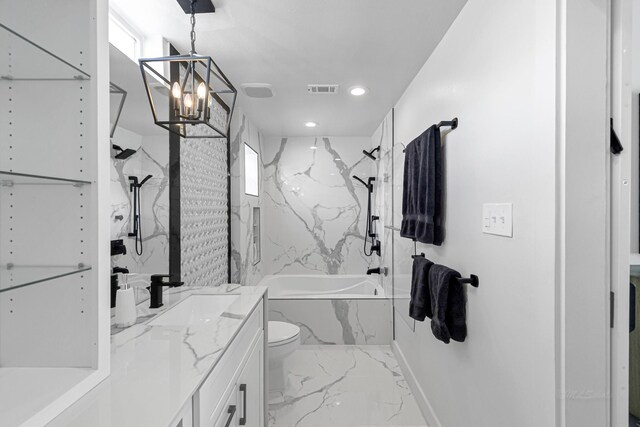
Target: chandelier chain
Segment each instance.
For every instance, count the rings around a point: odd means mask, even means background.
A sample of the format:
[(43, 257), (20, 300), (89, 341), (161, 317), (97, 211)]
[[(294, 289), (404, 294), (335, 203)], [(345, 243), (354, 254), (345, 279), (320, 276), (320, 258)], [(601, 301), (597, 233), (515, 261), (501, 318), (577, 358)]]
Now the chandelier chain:
[(191, 0), (191, 18), (190, 16), (191, 28), (190, 36), (191, 44), (191, 54), (195, 54), (196, 53), (195, 46), (196, 36), (195, 27), (196, 23), (195, 12), (195, 4), (197, 0)]

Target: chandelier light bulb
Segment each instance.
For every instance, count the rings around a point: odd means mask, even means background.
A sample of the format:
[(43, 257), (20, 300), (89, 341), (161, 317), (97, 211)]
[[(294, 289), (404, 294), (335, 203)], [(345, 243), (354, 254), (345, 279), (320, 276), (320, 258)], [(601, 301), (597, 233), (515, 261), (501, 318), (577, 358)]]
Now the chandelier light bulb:
[(198, 98), (202, 100), (205, 98), (207, 91), (206, 87), (203, 81), (198, 85), (197, 90), (197, 94)]
[(184, 97), (184, 106), (189, 109), (193, 107), (193, 99), (191, 94), (190, 93), (186, 93)]
[(172, 88), (172, 93), (173, 97), (177, 99), (181, 98), (181, 90), (180, 85), (176, 82), (174, 82)]

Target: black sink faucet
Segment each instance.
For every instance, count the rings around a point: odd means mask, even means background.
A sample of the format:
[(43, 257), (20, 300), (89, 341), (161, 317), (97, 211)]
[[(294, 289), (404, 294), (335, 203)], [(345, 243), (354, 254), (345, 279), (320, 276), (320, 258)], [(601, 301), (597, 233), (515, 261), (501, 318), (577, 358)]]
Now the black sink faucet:
[(173, 282), (163, 280), (165, 279), (170, 279), (173, 275), (159, 274), (151, 275), (151, 280), (150, 285), (148, 288), (150, 292), (150, 308), (158, 308), (163, 306), (163, 287), (177, 287), (182, 286), (185, 282)]

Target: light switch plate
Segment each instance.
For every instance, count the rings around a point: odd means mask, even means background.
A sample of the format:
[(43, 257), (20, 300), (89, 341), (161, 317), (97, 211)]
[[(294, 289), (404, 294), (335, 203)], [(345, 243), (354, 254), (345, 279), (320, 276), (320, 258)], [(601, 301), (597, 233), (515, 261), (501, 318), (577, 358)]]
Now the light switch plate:
[(512, 203), (485, 203), (483, 206), (482, 229), (483, 233), (508, 237), (513, 237), (513, 207)]

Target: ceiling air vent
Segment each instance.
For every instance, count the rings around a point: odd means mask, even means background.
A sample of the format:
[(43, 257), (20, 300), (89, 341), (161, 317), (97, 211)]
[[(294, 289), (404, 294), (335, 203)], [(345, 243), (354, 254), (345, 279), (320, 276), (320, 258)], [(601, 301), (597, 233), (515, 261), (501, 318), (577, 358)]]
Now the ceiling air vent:
[(338, 93), (339, 85), (335, 84), (309, 84), (307, 87), (308, 92), (311, 94), (334, 94)]
[(257, 83), (250, 83), (248, 84), (243, 84), (242, 87), (245, 93), (248, 97), (255, 98), (270, 98), (275, 95), (275, 91), (271, 84)]

